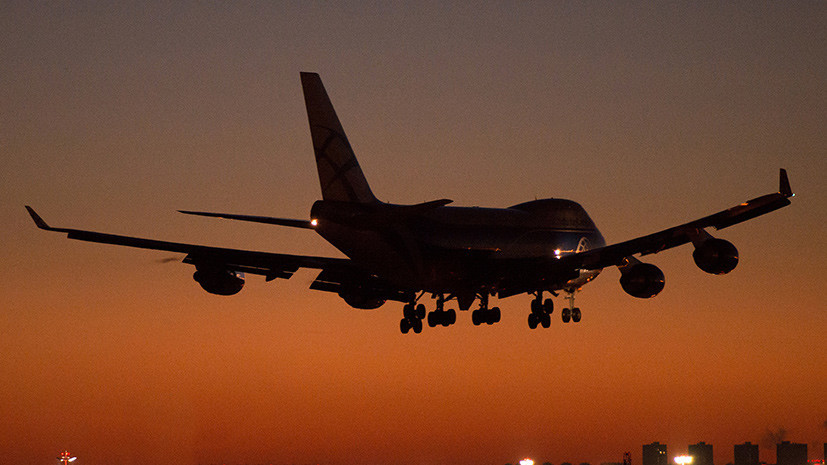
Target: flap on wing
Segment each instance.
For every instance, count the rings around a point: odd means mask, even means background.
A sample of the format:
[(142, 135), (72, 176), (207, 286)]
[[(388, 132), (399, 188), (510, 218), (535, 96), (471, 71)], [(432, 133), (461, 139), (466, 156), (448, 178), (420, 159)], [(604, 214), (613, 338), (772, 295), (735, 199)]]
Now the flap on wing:
[(269, 224), (292, 227), (298, 228), (313, 229), (314, 225), (311, 221), (307, 220), (291, 219), (249, 215), (206, 212), (181, 210), (177, 210), (181, 213), (189, 215), (209, 217), (236, 220)]

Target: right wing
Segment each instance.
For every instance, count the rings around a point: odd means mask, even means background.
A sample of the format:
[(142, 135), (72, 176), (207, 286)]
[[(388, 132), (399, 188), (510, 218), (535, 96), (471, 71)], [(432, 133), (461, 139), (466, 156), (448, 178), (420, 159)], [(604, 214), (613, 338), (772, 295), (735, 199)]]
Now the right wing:
[(702, 233), (704, 228), (712, 227), (718, 230), (743, 222), (784, 207), (791, 203), (789, 198), (794, 196), (785, 169), (780, 169), (779, 174), (779, 191), (752, 199), (730, 208), (696, 220), (658, 232), (619, 243), (561, 257), (560, 263), (565, 263), (571, 268), (595, 269), (624, 264), (627, 257), (637, 254), (645, 255), (655, 253), (691, 242)]
[(300, 268), (318, 269), (322, 271), (311, 286), (312, 289), (341, 293), (354, 289), (382, 296), (389, 300), (407, 301), (409, 293), (395, 288), (385, 281), (364, 271), (353, 263), (350, 259), (286, 254), (243, 250), (164, 241), (67, 228), (50, 227), (31, 207), (25, 206), (38, 228), (49, 231), (66, 233), (69, 239), (186, 254), (183, 262), (197, 267), (206, 266), (236, 272), (240, 272), (265, 276), (267, 281), (279, 278), (288, 279)]

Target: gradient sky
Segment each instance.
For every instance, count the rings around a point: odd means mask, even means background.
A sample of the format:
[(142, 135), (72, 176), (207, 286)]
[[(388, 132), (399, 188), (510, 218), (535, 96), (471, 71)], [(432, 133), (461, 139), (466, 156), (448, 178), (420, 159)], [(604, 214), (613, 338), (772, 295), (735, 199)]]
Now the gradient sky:
[[(360, 3), (120, 4), (116, 2), (1, 3), (0, 8), (0, 240), (0, 462), (49, 465), (63, 448), (79, 456), (78, 464), (316, 463), (325, 464), (504, 464), (528, 456), (555, 463), (619, 461), (626, 450), (639, 463), (642, 444), (660, 440), (673, 456), (699, 440), (714, 444), (716, 464), (731, 462), (733, 443), (762, 442), (761, 458), (774, 463), (776, 451), (761, 441), (783, 429), (790, 440), (809, 443), (813, 459), (827, 438), (827, 279), (827, 160), (827, 2), (735, 2), (646, 5), (612, 2)], [(778, 167), (787, 168), (795, 195), (792, 206), (717, 233), (738, 246), (742, 263), (728, 276), (710, 276), (693, 265), (690, 245), (647, 257), (667, 274), (666, 289), (654, 299), (638, 300), (623, 293), (614, 267), (577, 295), (584, 321), (563, 326), (556, 311), (551, 330), (528, 330), (528, 295), (501, 300), (502, 323), (476, 328), (464, 312), (452, 328), (426, 328), (421, 335), (400, 335), (401, 305), (392, 303), (374, 311), (354, 311), (335, 295), (307, 290), (313, 271), (270, 283), (252, 276), (242, 293), (229, 299), (207, 294), (191, 279), (191, 266), (163, 262), (171, 254), (79, 242), (35, 229), (22, 205), (31, 204), (52, 225), (256, 250), (340, 256), (314, 232), (182, 216), (176, 208), (304, 218), (319, 192), (298, 72), (319, 71), (374, 191), (383, 200), (405, 204), (449, 197), (461, 205), (505, 206), (554, 195), (583, 204), (610, 242), (625, 240), (697, 218), (777, 189)]]

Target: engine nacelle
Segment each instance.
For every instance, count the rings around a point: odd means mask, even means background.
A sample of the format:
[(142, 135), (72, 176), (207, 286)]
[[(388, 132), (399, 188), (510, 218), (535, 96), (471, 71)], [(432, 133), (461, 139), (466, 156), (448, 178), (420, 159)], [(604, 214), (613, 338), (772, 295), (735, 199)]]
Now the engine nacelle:
[(624, 291), (630, 295), (639, 298), (651, 298), (661, 292), (665, 285), (665, 278), (663, 273), (657, 266), (646, 263), (637, 263), (628, 267), (621, 268), (621, 274), (620, 283)]
[(697, 266), (702, 270), (708, 273), (715, 274), (725, 274), (730, 272), (737, 266), (739, 258), (737, 248), (731, 243), (723, 239), (711, 238), (697, 246), (693, 252), (693, 258)]
[(369, 310), (378, 308), (386, 302), (386, 299), (357, 292), (350, 292), (346, 293), (339, 293), (340, 297), (349, 305), (354, 308), (361, 309), (365, 309)]
[(243, 288), (245, 281), (244, 274), (219, 267), (197, 267), (196, 271), (193, 275), (194, 280), (199, 283), (204, 290), (211, 294), (227, 296), (237, 294)]

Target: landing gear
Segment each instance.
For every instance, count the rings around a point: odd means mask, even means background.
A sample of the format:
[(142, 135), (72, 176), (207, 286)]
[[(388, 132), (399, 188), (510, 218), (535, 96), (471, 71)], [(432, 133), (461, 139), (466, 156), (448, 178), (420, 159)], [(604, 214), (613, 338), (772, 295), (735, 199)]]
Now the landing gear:
[(489, 297), (487, 293), (483, 293), (480, 297), (480, 308), (472, 312), (472, 321), (475, 327), (484, 323), (490, 325), (500, 322), (501, 317), (501, 312), (499, 307), (488, 308), (488, 303)]
[(543, 291), (537, 291), (535, 299), (531, 303), (531, 312), (528, 318), (528, 324), (531, 329), (536, 329), (538, 325), (542, 325), (543, 328), (549, 328), (551, 323), (550, 315), (553, 313), (553, 300), (550, 298), (543, 300)]
[(436, 309), (427, 315), (428, 325), (430, 328), (439, 325), (446, 327), (456, 322), (456, 312), (454, 309), (444, 310), (445, 298), (443, 294), (439, 294), (435, 297), (437, 298)]
[(569, 307), (563, 309), (562, 314), (562, 319), (563, 323), (567, 323), (570, 321), (574, 323), (580, 323), (582, 315), (580, 308), (574, 307), (574, 290), (570, 291), (566, 291), (567, 295), (565, 296), (569, 303)]
[(414, 300), (403, 307), (403, 317), (400, 322), (400, 329), (403, 334), (407, 334), (412, 328), (415, 334), (421, 333), (423, 326), (422, 320), (425, 318), (426, 310), (424, 304), (416, 304), (416, 300)]

